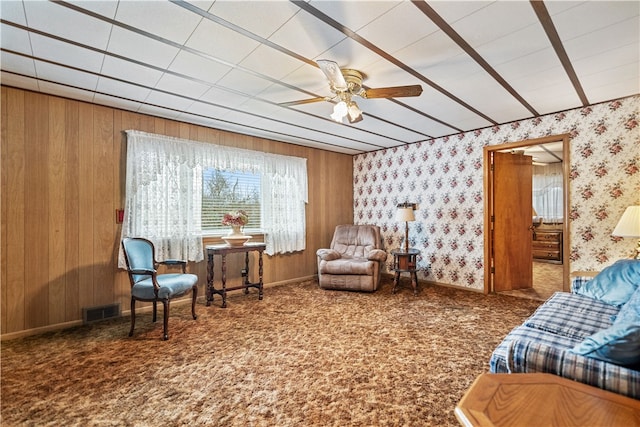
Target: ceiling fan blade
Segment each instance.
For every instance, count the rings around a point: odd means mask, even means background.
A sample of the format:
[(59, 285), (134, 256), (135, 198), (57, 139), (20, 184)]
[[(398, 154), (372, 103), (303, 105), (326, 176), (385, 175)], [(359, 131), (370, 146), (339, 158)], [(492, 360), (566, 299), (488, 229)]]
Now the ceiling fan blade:
[(325, 101), (327, 99), (324, 97), (315, 97), (317, 98), (313, 98), (302, 100), (294, 101), (282, 103), (278, 104), (281, 106), (286, 106), (284, 107), (291, 106), (300, 105), (317, 102), (321, 101)]
[(348, 87), (341, 70), (339, 66), (336, 62), (329, 60), (317, 60), (316, 62), (328, 79), (332, 87), (338, 91), (342, 91), (347, 90)]
[(371, 98), (385, 98), (408, 97), (419, 96), (423, 90), (421, 85), (409, 85), (407, 86), (401, 86), (381, 88), (377, 88), (367, 89), (364, 97), (368, 99)]

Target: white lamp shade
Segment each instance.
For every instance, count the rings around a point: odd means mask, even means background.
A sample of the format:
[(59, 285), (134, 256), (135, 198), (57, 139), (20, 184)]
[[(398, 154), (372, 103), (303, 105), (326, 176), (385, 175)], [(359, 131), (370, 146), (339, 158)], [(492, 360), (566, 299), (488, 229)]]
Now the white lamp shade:
[(395, 219), (397, 220), (395, 221), (414, 221), (415, 219), (414, 212), (412, 208), (408, 207), (406, 208), (398, 208)]
[(622, 215), (612, 234), (614, 236), (623, 237), (640, 238), (640, 206), (629, 206)]

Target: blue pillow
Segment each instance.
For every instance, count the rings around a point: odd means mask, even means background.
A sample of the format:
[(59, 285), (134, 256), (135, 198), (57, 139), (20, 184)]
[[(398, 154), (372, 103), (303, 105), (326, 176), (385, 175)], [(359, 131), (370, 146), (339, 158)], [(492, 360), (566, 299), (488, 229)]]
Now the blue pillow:
[(635, 291), (640, 285), (640, 260), (628, 259), (617, 261), (612, 265), (605, 268), (591, 280), (586, 283), (581, 287), (575, 290), (575, 293), (590, 297), (611, 305), (620, 306), (626, 303)]
[(640, 324), (640, 286), (633, 294), (627, 302), (623, 305), (618, 313), (615, 317), (615, 323), (633, 323)]
[(586, 338), (572, 349), (569, 351), (589, 357), (613, 363), (618, 365), (634, 367), (640, 365), (640, 323), (626, 323), (620, 322), (613, 325)]

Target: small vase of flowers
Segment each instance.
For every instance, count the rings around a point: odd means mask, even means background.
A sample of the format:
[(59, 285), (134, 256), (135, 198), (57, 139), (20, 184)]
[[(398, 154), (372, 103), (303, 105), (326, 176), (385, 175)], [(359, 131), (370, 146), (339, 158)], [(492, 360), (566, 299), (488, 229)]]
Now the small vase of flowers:
[(231, 230), (226, 237), (222, 237), (229, 245), (234, 246), (242, 245), (248, 241), (251, 237), (243, 234), (242, 228), (249, 222), (249, 218), (247, 214), (244, 210), (239, 210), (225, 213), (221, 222), (223, 225), (230, 226)]

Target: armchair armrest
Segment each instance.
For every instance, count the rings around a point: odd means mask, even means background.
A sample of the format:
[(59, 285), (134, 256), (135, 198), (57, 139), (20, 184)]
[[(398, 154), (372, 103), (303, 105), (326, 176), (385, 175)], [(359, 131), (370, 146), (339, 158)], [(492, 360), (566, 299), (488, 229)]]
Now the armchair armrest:
[(317, 250), (316, 254), (321, 260), (328, 261), (335, 260), (341, 258), (341, 254), (338, 252), (332, 249), (321, 249)]
[(131, 272), (129, 273), (136, 275), (152, 275), (156, 274), (157, 271), (154, 269), (133, 269), (129, 271)]
[(368, 260), (373, 260), (383, 262), (385, 261), (387, 257), (387, 253), (384, 251), (380, 249), (374, 249), (369, 252), (368, 257), (367, 255)]
[(166, 259), (166, 260), (158, 262), (158, 264), (169, 266), (179, 266), (182, 268), (182, 272), (186, 274), (186, 266), (187, 262), (183, 260), (171, 259)]

